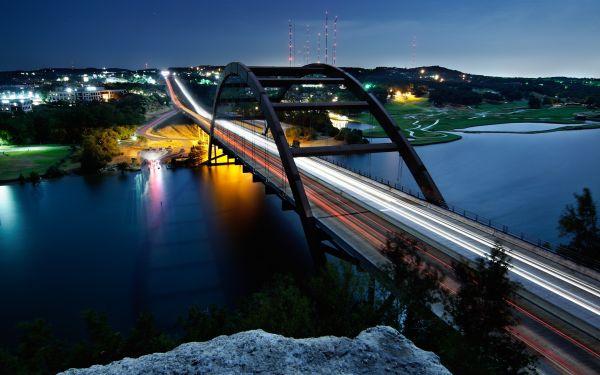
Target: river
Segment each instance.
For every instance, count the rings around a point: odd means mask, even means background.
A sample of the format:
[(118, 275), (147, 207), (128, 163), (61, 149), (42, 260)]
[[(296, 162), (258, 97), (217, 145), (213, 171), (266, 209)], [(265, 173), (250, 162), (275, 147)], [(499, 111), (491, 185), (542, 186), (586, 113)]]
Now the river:
[[(554, 245), (567, 240), (559, 237), (557, 226), (558, 220), (566, 205), (575, 203), (574, 193), (581, 193), (584, 187), (589, 187), (597, 205), (600, 199), (600, 129), (564, 131), (535, 134), (511, 134), (497, 133), (459, 134), (464, 138), (454, 142), (414, 147), (423, 161), (447, 202), (459, 212), (467, 210), (472, 218), (476, 213), (480, 218), (491, 220), (497, 226), (507, 226), (509, 231), (533, 242), (548, 242)], [(340, 163), (378, 179), (416, 191), (417, 187), (405, 164), (399, 162), (398, 153), (382, 153), (378, 154), (344, 156), (332, 158)], [(390, 142), (386, 139), (370, 139), (374, 142)]]
[(61, 337), (78, 338), (84, 333), (81, 311), (91, 309), (106, 313), (116, 329), (129, 329), (140, 312), (151, 311), (161, 326), (171, 327), (178, 315), (185, 313), (192, 304), (206, 306), (210, 304), (233, 305), (272, 278), (275, 273), (292, 273), (301, 276), (313, 268), (298, 216), (291, 211), (282, 211), (279, 197), (264, 194), (264, 185), (252, 182), (251, 174), (241, 174), (241, 167), (232, 165), (197, 170), (154, 168), (138, 173), (88, 178), (73, 176), (43, 182), (37, 186), (16, 184), (0, 185), (0, 289), (3, 299), (0, 315), (0, 332), (5, 343), (14, 340), (17, 322), (41, 318), (48, 319)]
[[(78, 338), (84, 333), (81, 310), (90, 309), (106, 313), (116, 329), (127, 330), (141, 311), (152, 311), (161, 327), (168, 327), (193, 304), (204, 306), (211, 304), (233, 305), (279, 272), (290, 272), (300, 276), (312, 271), (312, 263), (297, 215), (291, 211), (281, 211), (281, 201), (274, 195), (264, 195), (264, 185), (252, 182), (251, 174), (241, 174), (241, 166), (230, 165), (196, 170), (156, 168), (123, 175), (87, 177), (71, 176), (43, 182), (36, 186), (14, 184), (0, 185), (0, 290), (3, 296), (3, 307), (0, 311), (0, 328), (3, 343), (14, 342), (17, 322), (39, 318), (48, 319), (61, 337)], [(559, 241), (556, 224), (565, 205), (574, 202), (573, 193), (590, 186), (596, 201), (600, 201), (600, 129), (536, 134), (464, 134), (461, 141), (416, 148), (449, 203), (505, 224), (513, 231), (555, 243)], [(397, 153), (386, 153), (338, 158), (351, 166), (394, 183), (415, 187), (405, 166), (398, 164)]]

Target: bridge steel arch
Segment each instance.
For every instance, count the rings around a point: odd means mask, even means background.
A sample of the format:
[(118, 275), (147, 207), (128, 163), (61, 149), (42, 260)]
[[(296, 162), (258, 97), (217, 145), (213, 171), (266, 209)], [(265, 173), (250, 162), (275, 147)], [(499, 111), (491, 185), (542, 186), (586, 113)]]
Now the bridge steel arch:
[(232, 77), (239, 77), (240, 80), (251, 88), (272, 134), (275, 143), (277, 147), (292, 194), (297, 212), (299, 213), (305, 231), (311, 231), (313, 217), (309, 202), (297, 167), (290, 149), (279, 119), (264, 88), (252, 70), (242, 63), (234, 62), (227, 65), (224, 70), (222, 78), (217, 90), (214, 100), (210, 130), (209, 147), (209, 160), (212, 160), (212, 154), (215, 125), (220, 98), (227, 81)]
[[(238, 62), (232, 62), (225, 67), (213, 104), (209, 143), (209, 160), (212, 160), (212, 152), (214, 141), (214, 132), (218, 109), (224, 88), (232, 86), (229, 82), (234, 76), (251, 89), (265, 119), (264, 135), (270, 130), (278, 151), (292, 194), (297, 211), (306, 230), (313, 220), (312, 212), (294, 157), (300, 157), (397, 151), (406, 164), (422, 192), (426, 200), (439, 206), (446, 207), (445, 200), (424, 164), (410, 143), (378, 100), (364, 89), (358, 80), (340, 68), (325, 64), (311, 64), (301, 67), (250, 67)], [(313, 147), (290, 147), (276, 111), (295, 110), (313, 110), (316, 109), (368, 109), (384, 130), (391, 141), (387, 144), (352, 145)], [(281, 101), (287, 91), (294, 85), (307, 83), (343, 84), (359, 101), (347, 102), (291, 103)], [(276, 87), (281, 88), (280, 92), (272, 98), (267, 93), (264, 87)]]

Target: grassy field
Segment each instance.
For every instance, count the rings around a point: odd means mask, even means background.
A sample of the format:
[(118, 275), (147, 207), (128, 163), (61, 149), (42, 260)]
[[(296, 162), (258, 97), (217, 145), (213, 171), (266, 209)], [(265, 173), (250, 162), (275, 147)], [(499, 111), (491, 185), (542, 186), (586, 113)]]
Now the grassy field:
[[(490, 104), (482, 104), (476, 107), (443, 107), (439, 108), (431, 105), (425, 98), (413, 101), (401, 103), (386, 103), (385, 107), (406, 134), (413, 144), (426, 144), (444, 142), (460, 139), (460, 136), (445, 132), (457, 129), (463, 129), (476, 126), (504, 123), (530, 122), (539, 122), (569, 124), (584, 124), (574, 119), (575, 114), (586, 111), (581, 107), (553, 107), (538, 109), (529, 109), (525, 101), (505, 103), (496, 105)], [(355, 121), (372, 124), (377, 124), (376, 120), (369, 114), (363, 114), (354, 118)], [(386, 136), (382, 129), (377, 125), (374, 129), (363, 132), (367, 136), (377, 137)]]
[(27, 178), (32, 171), (42, 175), (50, 166), (55, 165), (70, 155), (71, 151), (70, 146), (54, 145), (45, 145), (41, 146), (0, 146), (0, 180), (18, 179), (20, 172)]

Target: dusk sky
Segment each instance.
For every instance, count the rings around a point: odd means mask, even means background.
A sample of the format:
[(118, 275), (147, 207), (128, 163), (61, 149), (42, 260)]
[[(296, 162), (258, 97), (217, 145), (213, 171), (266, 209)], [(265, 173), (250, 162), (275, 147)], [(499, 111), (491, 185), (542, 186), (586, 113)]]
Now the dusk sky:
[[(31, 0), (27, 1), (3, 1), (0, 26), (0, 34), (4, 36), (1, 49), (0, 70), (33, 69), (48, 67), (104, 67), (143, 68), (145, 64), (158, 68), (207, 64), (223, 65), (231, 61), (240, 61), (250, 65), (288, 65), (288, 19), (293, 19), (296, 25), (297, 65), (304, 63), (303, 47), (306, 37), (306, 24), (310, 25), (311, 62), (316, 60), (316, 33), (323, 29), (325, 9), (329, 11), (331, 20), (338, 15), (337, 66), (393, 66), (402, 67), (438, 65), (475, 74), (534, 77), (547, 76), (600, 77), (600, 1), (596, 0), (410, 1), (204, 1), (176, 0), (114, 1)], [(416, 38), (416, 48), (411, 48), (412, 38)], [(330, 23), (330, 48), (333, 37)], [(324, 37), (320, 43), (324, 51)]]

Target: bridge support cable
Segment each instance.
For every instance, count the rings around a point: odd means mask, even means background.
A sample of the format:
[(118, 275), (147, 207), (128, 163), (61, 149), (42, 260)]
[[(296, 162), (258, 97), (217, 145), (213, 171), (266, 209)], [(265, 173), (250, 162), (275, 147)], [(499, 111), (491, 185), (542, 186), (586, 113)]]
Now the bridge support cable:
[[(446, 203), (440, 191), (430, 175), (424, 164), (396, 123), (389, 115), (383, 106), (373, 95), (369, 94), (355, 78), (341, 69), (337, 67), (325, 64), (310, 64), (303, 67), (312, 71), (315, 69), (321, 69), (321, 74), (328, 77), (344, 79), (344, 86), (356, 96), (359, 101), (366, 102), (370, 113), (378, 122), (391, 140), (397, 147), (400, 157), (403, 159), (418, 185), (426, 200), (439, 206), (446, 207)], [(341, 106), (360, 106), (357, 101), (350, 104), (346, 103)], [(349, 154), (354, 153), (350, 149)], [(323, 102), (321, 105), (326, 106)]]
[[(383, 107), (371, 94), (367, 93), (356, 79), (341, 69), (325, 64), (312, 64), (302, 67), (249, 67), (235, 61), (226, 66), (216, 93), (213, 105), (209, 143), (221, 142), (219, 138), (223, 131), (218, 131), (220, 120), (219, 106), (233, 103), (241, 108), (242, 115), (228, 113), (237, 125), (252, 131), (252, 159), (255, 163), (254, 170), (264, 170), (265, 183), (280, 189), (282, 197), (287, 196), (286, 187), (289, 186), (295, 208), (300, 217), (307, 236), (315, 229), (313, 213), (294, 157), (343, 155), (398, 151), (401, 160), (405, 162), (427, 201), (445, 207), (445, 201), (423, 163), (399, 128)], [(279, 118), (280, 112), (309, 111), (325, 111), (327, 110), (369, 111), (385, 131), (392, 143), (382, 144), (363, 144), (309, 147), (290, 147)], [(308, 85), (310, 87), (322, 87), (327, 84), (341, 86), (354, 95), (355, 99), (339, 101), (335, 100), (314, 102), (292, 101), (286, 99), (292, 87)], [(263, 117), (262, 137), (255, 137), (256, 127), (252, 121)], [(277, 163), (268, 150), (270, 142), (267, 138), (272, 138), (279, 155)], [(237, 88), (236, 96), (232, 98), (222, 94), (226, 88)], [(230, 142), (234, 142), (238, 136), (226, 130)], [(247, 107), (251, 103), (257, 103), (255, 109), (260, 110), (258, 114)], [(266, 143), (257, 148), (257, 141)], [(209, 146), (209, 161), (213, 150)], [(238, 149), (234, 145), (229, 149)], [(245, 149), (242, 145), (242, 155)]]

